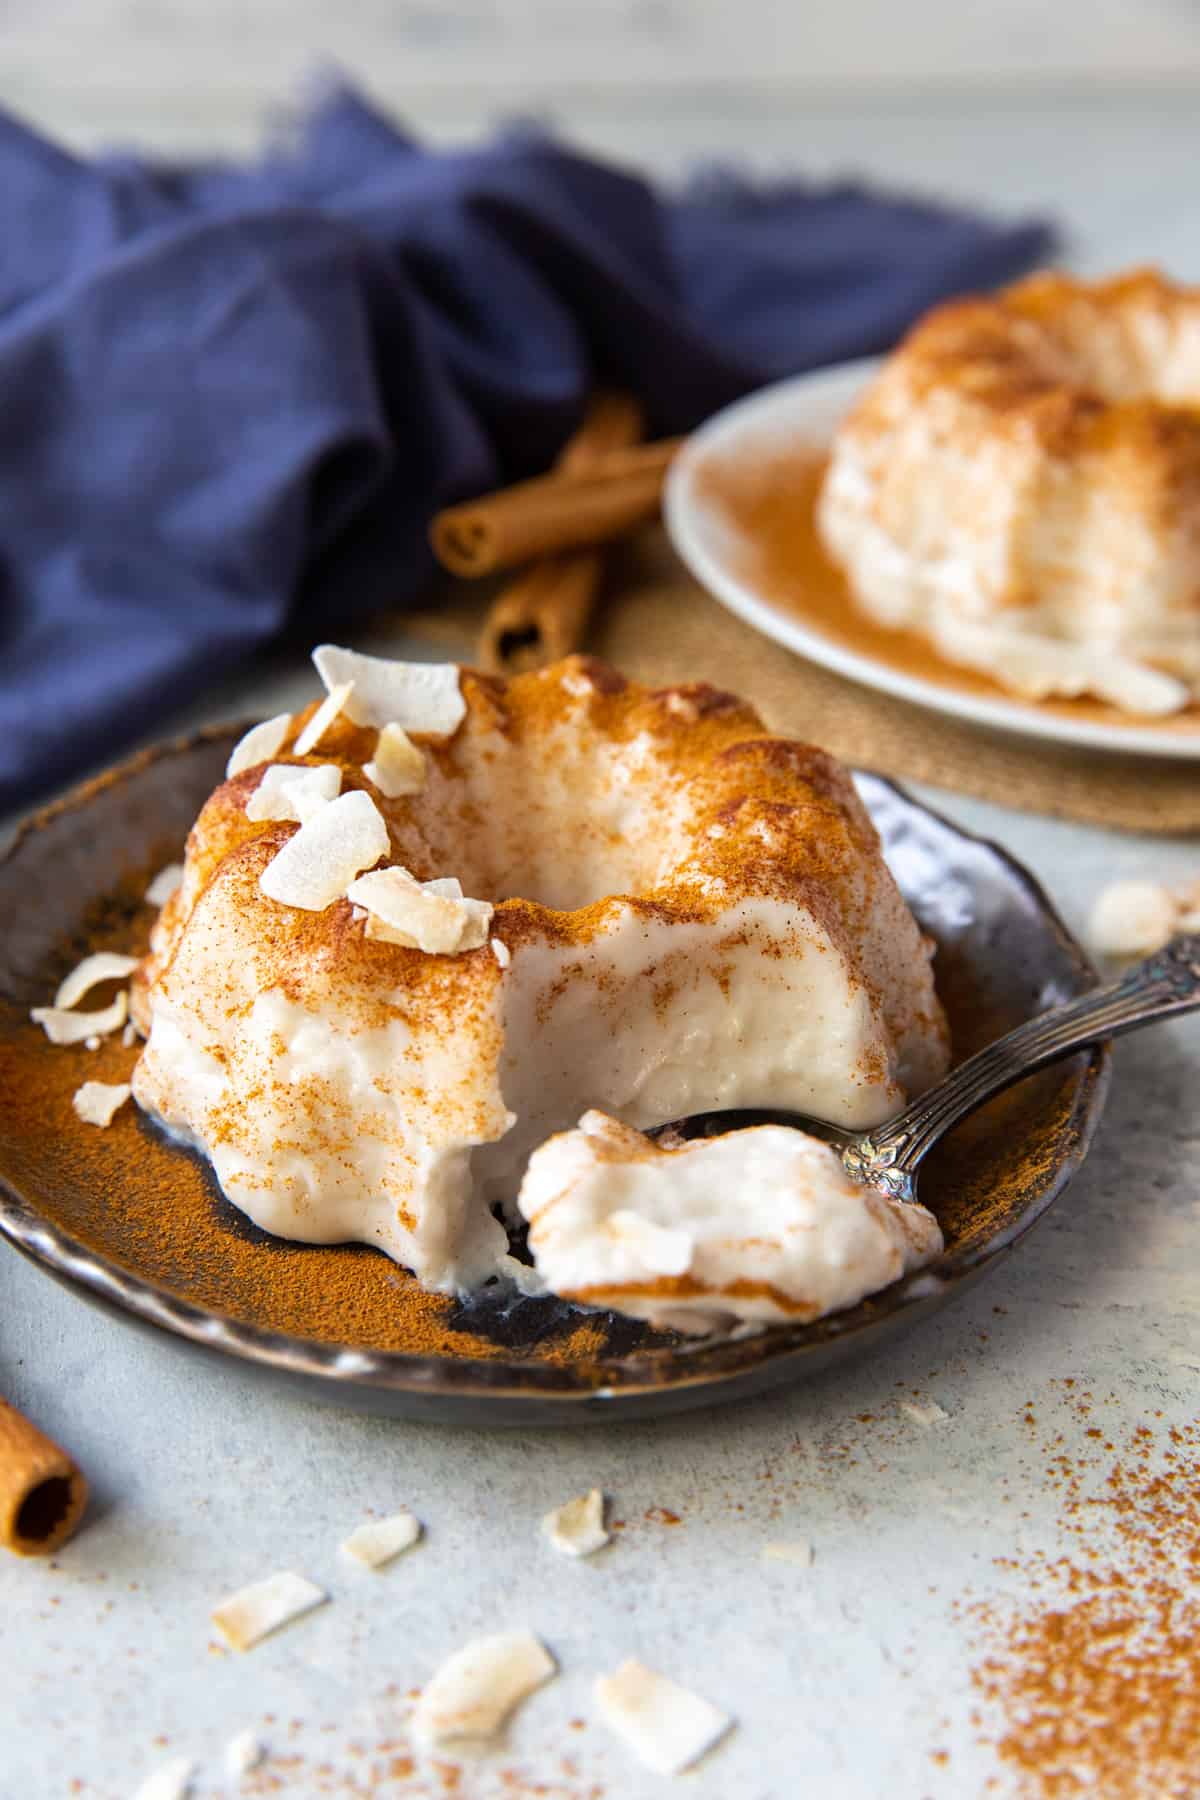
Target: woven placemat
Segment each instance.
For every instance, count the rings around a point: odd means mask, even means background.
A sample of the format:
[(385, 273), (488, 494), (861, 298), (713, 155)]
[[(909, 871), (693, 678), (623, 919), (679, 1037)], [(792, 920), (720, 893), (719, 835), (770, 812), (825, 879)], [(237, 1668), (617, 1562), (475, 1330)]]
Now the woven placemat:
[[(648, 531), (621, 549), (614, 562), (608, 592), (586, 648), (643, 682), (706, 680), (752, 700), (772, 729), (819, 744), (846, 762), (902, 780), (916, 780), (1023, 810), (1090, 824), (1141, 832), (1186, 834), (1200, 831), (1200, 763), (1077, 749), (969, 725), (857, 685), (769, 641), (722, 608), (686, 573), (658, 531)], [(455, 589), (438, 612), (420, 615), (419, 628), (463, 660), (470, 660), (490, 595), (474, 585)]]

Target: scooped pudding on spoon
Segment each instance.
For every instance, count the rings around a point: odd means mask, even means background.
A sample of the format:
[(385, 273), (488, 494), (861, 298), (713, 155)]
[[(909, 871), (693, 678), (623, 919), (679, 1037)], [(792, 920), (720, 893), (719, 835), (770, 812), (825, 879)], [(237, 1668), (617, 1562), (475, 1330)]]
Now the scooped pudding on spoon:
[(328, 693), (319, 706), (254, 727), (189, 835), (183, 882), (164, 907), (134, 987), (134, 1014), (147, 1040), (132, 1082), (137, 1102), (210, 1159), (224, 1194), (264, 1229), (290, 1239), (374, 1244), (439, 1291), (471, 1290), (497, 1274), (531, 1279), (510, 1252), (507, 1227), (531, 1152), (594, 1108), (639, 1131), (706, 1110), (773, 1108), (807, 1113), (850, 1127), (879, 1123), (945, 1072), (948, 1044), (925, 941), (882, 859), (877, 836), (846, 772), (820, 751), (769, 735), (751, 708), (704, 685), (649, 691), (582, 657), (506, 683), (451, 665), (397, 664), (325, 647), (314, 658)]

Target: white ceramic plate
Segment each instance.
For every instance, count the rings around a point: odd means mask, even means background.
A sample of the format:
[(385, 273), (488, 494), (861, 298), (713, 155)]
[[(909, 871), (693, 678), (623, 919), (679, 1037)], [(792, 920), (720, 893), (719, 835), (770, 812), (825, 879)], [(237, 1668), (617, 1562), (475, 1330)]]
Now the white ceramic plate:
[(722, 411), (695, 434), (672, 464), (665, 491), (665, 519), (674, 547), (694, 576), (726, 607), (771, 638), (803, 656), (863, 684), (932, 709), (993, 728), (1102, 750), (1200, 760), (1200, 710), (1168, 719), (1136, 721), (1091, 701), (1042, 703), (1024, 701), (970, 673), (941, 666), (937, 681), (853, 646), (853, 629), (836, 636), (816, 609), (807, 617), (802, 582), (781, 606), (747, 570), (745, 527), (719, 503), (714, 475), (721, 467), (743, 470), (780, 453), (781, 442), (822, 449), (878, 364), (871, 358), (795, 378), (768, 387)]

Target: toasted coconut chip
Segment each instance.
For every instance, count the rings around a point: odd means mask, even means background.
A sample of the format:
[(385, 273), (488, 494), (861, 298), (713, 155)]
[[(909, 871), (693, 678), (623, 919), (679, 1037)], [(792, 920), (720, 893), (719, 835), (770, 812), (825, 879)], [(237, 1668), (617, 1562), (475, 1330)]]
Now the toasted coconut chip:
[(797, 1539), (789, 1541), (769, 1543), (764, 1545), (761, 1553), (764, 1560), (786, 1563), (801, 1567), (810, 1567), (814, 1559), (813, 1547), (807, 1540)]
[(606, 1723), (647, 1767), (661, 1774), (676, 1774), (690, 1766), (731, 1729), (733, 1720), (710, 1703), (632, 1659), (628, 1660), (611, 1676), (597, 1678), (594, 1687), (595, 1700)]
[(252, 821), (294, 821), (304, 825), (317, 810), (337, 797), (341, 787), (341, 771), (336, 765), (328, 764), (313, 767), (293, 764), (271, 764), (266, 768), (258, 786), (247, 802), (245, 809), (246, 817)]
[(403, 1509), (395, 1514), (381, 1520), (368, 1522), (356, 1529), (340, 1546), (341, 1552), (372, 1569), (382, 1567), (418, 1541), (422, 1532), (422, 1525), (411, 1512)]
[(1179, 907), (1166, 885), (1148, 880), (1130, 879), (1115, 882), (1103, 889), (1093, 906), (1086, 933), (1091, 946), (1101, 954), (1117, 957), (1150, 954), (1168, 941), (1176, 928)]
[(352, 903), (363, 906), (368, 914), (365, 929), (366, 938), (399, 944), (436, 954), (452, 954), (481, 947), (487, 940), (493, 910), (492, 904), (461, 897), (461, 888), (454, 878), (443, 878), (422, 884), (401, 867), (373, 871), (352, 882), (345, 892)]
[(318, 745), (325, 733), (346, 707), (353, 691), (353, 682), (346, 682), (332, 689), (298, 736), (294, 746), (294, 753), (298, 756), (307, 756)]
[(601, 1489), (594, 1488), (586, 1494), (575, 1498), (545, 1515), (542, 1522), (543, 1530), (556, 1550), (573, 1557), (584, 1557), (592, 1554), (609, 1543), (610, 1535), (603, 1525), (604, 1503)]
[(351, 683), (354, 691), (345, 707), (352, 722), (381, 730), (390, 724), (433, 735), (449, 736), (456, 730), (466, 713), (457, 664), (415, 663), (369, 656), (331, 645), (318, 646), (312, 659), (326, 688), (332, 692), (338, 684)]
[(491, 937), (490, 944), (495, 959), (501, 968), (508, 968), (511, 963), (511, 953), (506, 943), (497, 937)]
[(106, 1009), (81, 1012), (50, 1007), (31, 1008), (31, 1018), (43, 1028), (49, 1040), (56, 1045), (78, 1044), (93, 1035), (104, 1036), (124, 1026), (128, 1012), (128, 995), (123, 990)]
[(324, 1591), (304, 1577), (284, 1571), (243, 1588), (220, 1604), (210, 1616), (232, 1648), (242, 1651), (249, 1649), (271, 1633), (325, 1602), (328, 1597)]
[(291, 724), (291, 714), (284, 713), (261, 722), (250, 728), (234, 747), (226, 766), (226, 778), (231, 779), (245, 770), (270, 759), (277, 754), (288, 734)]
[(386, 823), (369, 795), (359, 789), (341, 796), (318, 809), (263, 870), (258, 883), (264, 895), (282, 904), (305, 910), (322, 911), (341, 897), (357, 874), (389, 854), (390, 844)]
[(266, 1748), (252, 1729), (247, 1728), (235, 1736), (226, 1746), (224, 1761), (226, 1773), (234, 1779), (249, 1773), (259, 1766), (266, 1756)]
[(364, 775), (389, 799), (417, 795), (424, 788), (427, 776), (427, 762), (424, 752), (414, 744), (402, 726), (393, 722), (385, 725), (380, 731), (374, 759), (363, 766)]
[(147, 888), (144, 898), (146, 902), (160, 907), (165, 904), (182, 884), (185, 869), (181, 863), (172, 863), (165, 866), (157, 873)]
[(192, 1789), (192, 1778), (195, 1768), (194, 1762), (186, 1757), (176, 1757), (162, 1764), (149, 1775), (136, 1790), (134, 1800), (186, 1800)]
[(79, 1001), (96, 985), (114, 979), (124, 979), (138, 967), (138, 958), (106, 952), (100, 952), (85, 957), (59, 986), (54, 999), (54, 1008), (68, 1010), (77, 1007)]
[(423, 1691), (413, 1717), (413, 1728), (420, 1741), (431, 1747), (461, 1739), (485, 1739), (493, 1736), (507, 1717), (526, 1696), (558, 1672), (556, 1664), (537, 1638), (527, 1631), (476, 1638), (443, 1662)]
[(85, 1082), (75, 1091), (72, 1101), (73, 1109), (81, 1121), (104, 1128), (108, 1127), (116, 1113), (131, 1095), (130, 1084), (112, 1084), (90, 1080)]
[(915, 1423), (924, 1426), (930, 1426), (944, 1422), (950, 1418), (950, 1414), (935, 1401), (924, 1403), (903, 1400), (900, 1404), (900, 1410)]

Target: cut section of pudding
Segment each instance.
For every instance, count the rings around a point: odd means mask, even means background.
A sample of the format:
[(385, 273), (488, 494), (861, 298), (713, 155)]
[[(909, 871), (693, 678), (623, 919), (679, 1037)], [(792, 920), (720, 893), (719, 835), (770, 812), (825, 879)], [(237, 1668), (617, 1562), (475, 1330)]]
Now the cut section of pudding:
[[(210, 1158), (225, 1194), (264, 1229), (295, 1240), (374, 1243), (438, 1290), (466, 1289), (513, 1267), (496, 1201), (515, 1219), (514, 1199), (532, 1149), (594, 1107), (642, 1130), (700, 1110), (765, 1107), (805, 1111), (849, 1127), (878, 1123), (945, 1071), (948, 1042), (924, 940), (882, 859), (877, 836), (846, 772), (819, 750), (769, 736), (751, 708), (706, 686), (647, 692), (599, 663), (575, 658), (508, 683), (461, 670), (462, 718), (447, 735), (446, 676), (430, 731), (410, 703), (402, 727), (426, 759), (420, 791), (388, 796), (367, 773), (379, 760), (382, 678), (369, 670), (373, 724), (356, 723), (352, 696), (305, 759), (290, 751), (312, 711), (297, 716), (271, 764), (245, 768), (213, 793), (190, 834), (183, 882), (164, 907), (134, 989), (135, 1014), (148, 1040), (133, 1079), (137, 1102)], [(276, 766), (337, 767), (339, 825), (249, 817), (248, 804)], [(335, 844), (345, 892), (322, 907), (317, 844)]]

